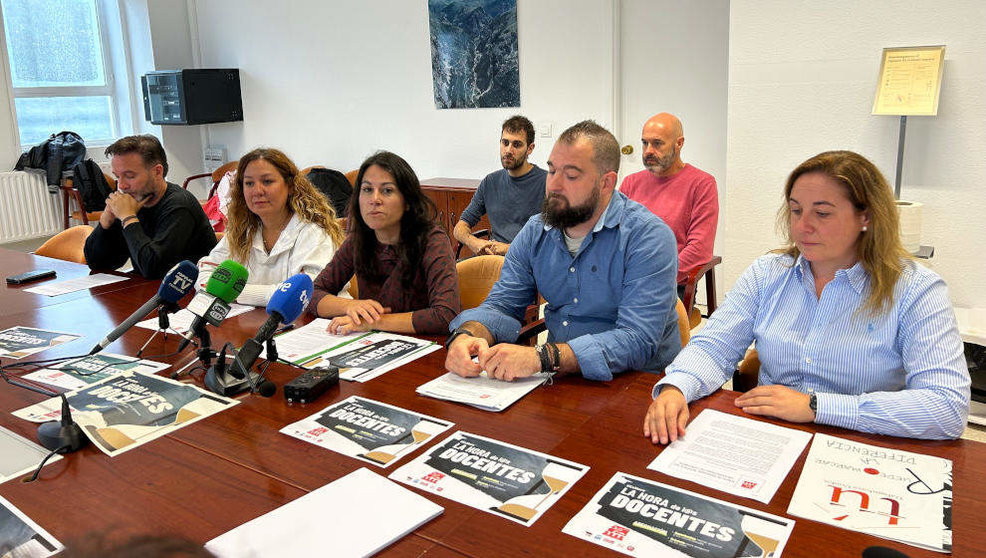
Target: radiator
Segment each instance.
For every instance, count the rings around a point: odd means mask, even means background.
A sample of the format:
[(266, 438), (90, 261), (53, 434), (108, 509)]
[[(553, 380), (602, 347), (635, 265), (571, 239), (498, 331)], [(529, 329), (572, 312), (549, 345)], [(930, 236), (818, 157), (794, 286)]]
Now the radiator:
[(0, 172), (0, 244), (57, 234), (62, 229), (61, 204), (60, 193), (49, 194), (44, 172), (12, 171), (14, 172)]

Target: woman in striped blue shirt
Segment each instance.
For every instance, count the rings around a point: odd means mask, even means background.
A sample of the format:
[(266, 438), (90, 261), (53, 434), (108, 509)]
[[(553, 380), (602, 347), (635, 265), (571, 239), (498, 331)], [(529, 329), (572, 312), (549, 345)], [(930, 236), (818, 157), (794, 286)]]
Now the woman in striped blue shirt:
[(798, 166), (787, 179), (779, 222), (786, 231), (788, 246), (757, 259), (743, 274), (705, 326), (680, 353), (654, 388), (654, 400), (646, 414), (643, 431), (655, 443), (667, 444), (684, 434), (689, 415), (687, 404), (716, 390), (729, 378), (750, 343), (754, 341), (761, 361), (759, 386), (737, 398), (736, 405), (748, 413), (797, 422), (814, 422), (866, 432), (927, 439), (957, 438), (964, 429), (970, 398), (970, 379), (955, 318), (943, 280), (936, 273), (916, 263), (904, 249), (899, 238), (899, 218), (890, 187), (878, 169), (864, 157), (846, 150), (821, 153)]

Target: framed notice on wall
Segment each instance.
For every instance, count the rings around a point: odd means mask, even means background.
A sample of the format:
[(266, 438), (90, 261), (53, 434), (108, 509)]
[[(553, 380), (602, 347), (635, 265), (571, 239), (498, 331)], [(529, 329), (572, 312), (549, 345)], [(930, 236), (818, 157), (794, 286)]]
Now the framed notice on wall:
[(876, 115), (923, 116), (932, 116), (937, 114), (944, 61), (945, 45), (931, 46), (887, 48), (883, 49), (878, 85), (872, 113)]

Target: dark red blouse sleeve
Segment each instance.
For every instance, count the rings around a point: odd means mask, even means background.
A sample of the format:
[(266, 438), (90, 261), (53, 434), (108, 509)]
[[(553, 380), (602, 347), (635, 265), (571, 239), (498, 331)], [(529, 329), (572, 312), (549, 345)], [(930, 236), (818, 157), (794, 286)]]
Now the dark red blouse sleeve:
[(425, 334), (445, 334), (448, 330), (448, 324), (461, 311), (457, 274), (449, 238), (442, 230), (437, 227), (431, 231), (422, 261), (428, 290), (429, 307), (412, 312), (412, 324), (416, 333)]
[(334, 295), (338, 293), (354, 275), (354, 254), (353, 245), (348, 237), (335, 253), (331, 260), (315, 279), (313, 297), (308, 309), (311, 314), (318, 316), (317, 307), (320, 300), (330, 293)]

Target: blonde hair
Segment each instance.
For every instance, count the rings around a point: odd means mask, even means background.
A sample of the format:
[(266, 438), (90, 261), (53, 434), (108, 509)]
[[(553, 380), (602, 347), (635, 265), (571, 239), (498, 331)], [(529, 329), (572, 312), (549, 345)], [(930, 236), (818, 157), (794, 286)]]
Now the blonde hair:
[(899, 217), (896, 202), (888, 183), (877, 167), (865, 157), (850, 151), (827, 151), (810, 158), (799, 165), (788, 177), (784, 191), (785, 201), (778, 214), (778, 225), (785, 233), (787, 246), (774, 251), (797, 258), (800, 253), (791, 234), (789, 201), (794, 183), (802, 175), (815, 172), (824, 174), (844, 186), (848, 198), (858, 212), (867, 212), (869, 221), (866, 232), (861, 232), (856, 244), (856, 257), (870, 277), (870, 290), (861, 309), (875, 316), (885, 313), (892, 305), (895, 285), (904, 267), (904, 263), (913, 258), (902, 246), (899, 231)]
[(236, 177), (230, 189), (230, 199), (226, 237), (233, 259), (244, 264), (248, 263), (253, 237), (261, 225), (261, 219), (247, 207), (243, 191), (243, 178), (246, 167), (255, 160), (263, 160), (274, 166), (282, 177), (289, 190), (286, 204), (289, 212), (317, 225), (327, 233), (336, 247), (340, 246), (344, 239), (344, 234), (332, 207), (318, 189), (302, 174), (294, 163), (281, 151), (273, 148), (257, 148), (247, 154), (239, 160)]

